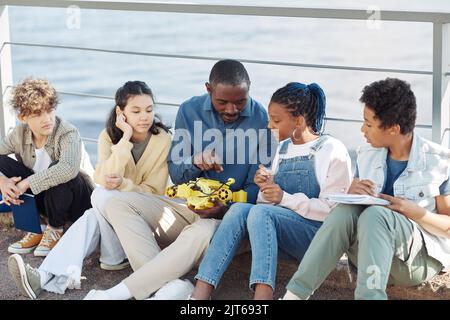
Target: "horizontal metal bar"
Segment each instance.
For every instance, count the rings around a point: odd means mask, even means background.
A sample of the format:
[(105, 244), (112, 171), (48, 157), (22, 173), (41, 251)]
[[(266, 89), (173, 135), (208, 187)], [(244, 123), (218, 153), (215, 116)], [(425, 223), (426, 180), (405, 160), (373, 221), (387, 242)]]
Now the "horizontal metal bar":
[(59, 94), (77, 96), (91, 98), (105, 99), (110, 100), (114, 100), (114, 97), (108, 96), (98, 95), (82, 93), (74, 92), (61, 91), (57, 91)]
[[(88, 142), (94, 143), (98, 143), (98, 139), (89, 138), (85, 137), (81, 137), (82, 140)], [(363, 121), (355, 120), (349, 120), (348, 122), (361, 122)], [(338, 118), (326, 118), (329, 120), (335, 120)], [(450, 128), (446, 128), (444, 132), (449, 131), (450, 131)], [(424, 127), (428, 128), (428, 126), (420, 126), (420, 125), (416, 127)]]
[[(99, 95), (95, 95), (91, 94), (75, 92), (61, 91), (57, 91), (58, 93), (66, 95), (78, 96), (88, 98), (97, 98), (101, 99), (114, 100), (114, 97), (110, 96)], [(363, 123), (363, 121), (362, 120), (352, 119), (338, 118), (332, 117), (326, 117), (325, 120), (330, 121), (346, 122), (351, 123)], [(158, 102), (154, 102), (158, 105), (164, 105), (169, 106), (178, 107), (182, 103), (175, 104), (177, 103)], [(429, 125), (419, 124), (415, 126), (419, 128), (431, 129), (433, 125)], [(12, 86), (8, 86), (7, 89), (12, 88), (14, 87)]]
[[(53, 0), (0, 0), (0, 5), (42, 7), (65, 8), (75, 5), (83, 9), (114, 10), (127, 11), (164, 12), (180, 13), (203, 14), (237, 15), (254, 16), (288, 17), (309, 18), (334, 19), (365, 20), (369, 18), (372, 13), (362, 9), (327, 8), (287, 7), (259, 6), (224, 5), (183, 3), (161, 3), (141, 1), (91, 1)], [(400, 21), (417, 22), (450, 23), (450, 12), (425, 12), (382, 10), (380, 18), (385, 21)]]
[(98, 143), (98, 139), (89, 138), (85, 137), (81, 137), (82, 140), (87, 142)]
[[(114, 100), (115, 98), (111, 96), (98, 95), (90, 94), (76, 92), (60, 91), (56, 91), (60, 94), (67, 95), (84, 97), (89, 98), (94, 98), (110, 100)], [(157, 101), (154, 103), (157, 105), (162, 105), (175, 107), (179, 107), (179, 104), (165, 102), (161, 102)], [(4, 94), (8, 90), (13, 88), (16, 86), (6, 86)]]
[[(59, 93), (65, 95), (79, 96), (81, 97), (94, 98), (111, 100), (115, 100), (115, 98), (110, 96), (97, 95), (82, 93), (76, 92), (60, 91), (56, 91)], [(164, 102), (155, 101), (155, 104), (158, 105), (163, 105), (168, 106), (179, 107), (179, 104), (170, 103)]]
[[(325, 120), (330, 121), (344, 122), (351, 123), (361, 123), (365, 122), (363, 120), (351, 119), (337, 118), (329, 117), (325, 117)], [(432, 125), (418, 124), (414, 126), (417, 128), (431, 129), (432, 127)]]
[[(90, 97), (94, 98), (107, 99), (114, 100), (114, 97), (95, 95), (83, 93), (71, 92), (58, 91), (58, 93), (69, 95), (72, 95), (84, 97)], [(337, 118), (331, 117), (324, 118), (328, 121), (336, 121), (343, 122), (356, 123), (360, 123), (364, 122), (362, 120), (352, 119)], [(178, 107), (180, 104), (169, 103), (161, 102), (156, 102), (157, 105), (165, 105)], [(428, 129), (432, 128), (432, 125), (424, 125), (418, 124), (420, 125), (416, 125), (416, 127), (423, 128), (428, 128)]]
[[(75, 92), (61, 91), (57, 91), (58, 93), (66, 95), (78, 96), (88, 98), (97, 98), (101, 99), (114, 100), (114, 97), (110, 96), (99, 95), (95, 95), (91, 94)], [(362, 120), (352, 119), (338, 118), (332, 117), (326, 117), (325, 120), (330, 121), (346, 122), (351, 123), (363, 123), (363, 121)], [(155, 102), (156, 105), (163, 105), (175, 107), (179, 107), (180, 103), (177, 104), (175, 103), (159, 102)], [(431, 129), (433, 125), (417, 124), (416, 127), (419, 128)], [(9, 86), (5, 89), (13, 88), (15, 86)], [(448, 127), (447, 130), (449, 129)]]
[[(260, 64), (267, 65), (288, 66), (310, 68), (358, 71), (393, 73), (407, 74), (426, 75), (432, 75), (432, 71), (414, 70), (403, 69), (381, 68), (358, 67), (337, 65), (311, 64), (286, 62), (265, 60), (243, 59), (235, 58), (244, 63)], [(51, 48), (99, 52), (120, 54), (124, 54), (146, 56), (168, 58), (199, 60), (207, 60), (216, 61), (226, 58), (224, 57), (196, 56), (191, 55), (169, 54), (156, 53), (142, 52), (93, 48), (58, 45), (15, 42), (5, 42), (4, 45), (12, 45), (34, 47)], [(3, 45), (0, 51), (3, 49)]]

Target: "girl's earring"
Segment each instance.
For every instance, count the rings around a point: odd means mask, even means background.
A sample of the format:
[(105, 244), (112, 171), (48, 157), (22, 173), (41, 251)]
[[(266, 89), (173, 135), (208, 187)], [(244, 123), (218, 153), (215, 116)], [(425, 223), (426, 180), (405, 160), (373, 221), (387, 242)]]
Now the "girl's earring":
[(296, 142), (301, 140), (301, 136), (298, 138), (297, 139), (296, 134), (298, 127), (296, 127), (292, 134), (292, 139)]

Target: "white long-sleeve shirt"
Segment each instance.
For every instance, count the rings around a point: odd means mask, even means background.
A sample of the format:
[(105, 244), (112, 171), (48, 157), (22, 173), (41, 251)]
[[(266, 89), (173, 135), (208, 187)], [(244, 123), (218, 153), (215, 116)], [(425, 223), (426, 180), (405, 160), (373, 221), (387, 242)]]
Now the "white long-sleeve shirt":
[[(351, 183), (352, 178), (351, 167), (351, 160), (344, 144), (335, 138), (329, 137), (315, 154), (314, 162), (317, 181), (320, 187), (320, 193), (318, 198), (309, 198), (303, 193), (288, 194), (285, 190), (281, 201), (278, 205), (292, 210), (308, 219), (319, 221), (324, 221), (335, 204), (335, 203), (325, 199), (326, 195), (334, 193), (346, 193)], [(300, 156), (307, 156), (312, 152), (311, 147), (315, 144), (317, 140), (303, 144), (297, 145), (290, 143), (286, 154), (279, 154), (281, 143), (278, 149), (271, 168), (272, 172), (276, 173), (279, 160), (292, 158)], [(258, 194), (257, 203), (268, 203), (261, 191)]]

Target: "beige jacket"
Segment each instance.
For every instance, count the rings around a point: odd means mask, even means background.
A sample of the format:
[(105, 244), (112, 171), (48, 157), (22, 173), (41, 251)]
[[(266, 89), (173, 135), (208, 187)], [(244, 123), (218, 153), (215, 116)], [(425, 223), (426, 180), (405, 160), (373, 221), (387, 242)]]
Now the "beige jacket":
[(146, 192), (156, 194), (164, 194), (168, 179), (168, 170), (167, 159), (171, 144), (171, 135), (160, 128), (160, 134), (152, 135), (146, 148), (139, 161), (135, 164), (131, 151), (134, 145), (129, 141), (122, 139), (114, 146), (105, 128), (100, 134), (98, 144), (98, 156), (94, 176), (94, 181), (101, 185), (105, 185), (105, 174), (118, 174), (123, 177), (123, 181), (117, 190), (124, 191)]

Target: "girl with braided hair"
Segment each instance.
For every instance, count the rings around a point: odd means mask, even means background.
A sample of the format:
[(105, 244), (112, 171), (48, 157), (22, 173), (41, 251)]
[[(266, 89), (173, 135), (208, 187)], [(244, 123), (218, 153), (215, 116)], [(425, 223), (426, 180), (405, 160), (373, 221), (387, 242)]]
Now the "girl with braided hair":
[(280, 143), (270, 169), (260, 166), (253, 179), (260, 189), (256, 205), (245, 203), (236, 203), (229, 209), (215, 234), (196, 276), (197, 283), (191, 299), (208, 299), (240, 246), (242, 240), (249, 238), (252, 250), (252, 262), (249, 287), (254, 290), (254, 299), (272, 299), (276, 281), (278, 250), (297, 260), (301, 260), (314, 236), (334, 204), (325, 199), (326, 194), (342, 192), (346, 192), (351, 182), (351, 161), (346, 148), (341, 141), (322, 133), (325, 114), (325, 95), (320, 86), (314, 83), (308, 85), (292, 82), (276, 91), (272, 97), (268, 108), (269, 118), (269, 127)]

